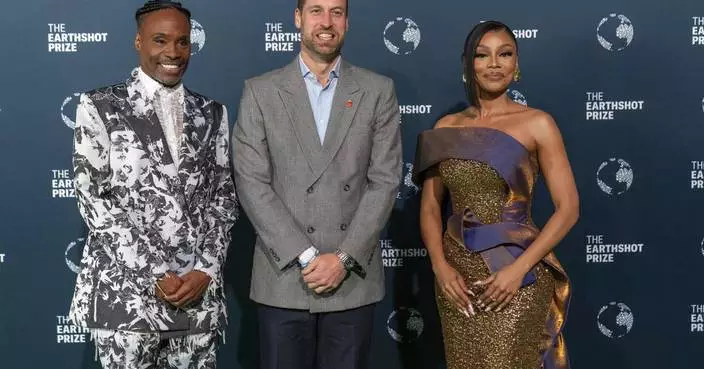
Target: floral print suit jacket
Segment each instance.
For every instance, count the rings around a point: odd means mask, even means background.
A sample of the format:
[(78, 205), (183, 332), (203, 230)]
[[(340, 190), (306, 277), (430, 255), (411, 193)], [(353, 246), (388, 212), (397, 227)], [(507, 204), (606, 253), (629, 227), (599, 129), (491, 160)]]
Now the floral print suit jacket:
[[(230, 238), (230, 230), (237, 217), (237, 203), (230, 165), (227, 111), (223, 105), (186, 89), (184, 101), (184, 121), (179, 153), (180, 165), (175, 166), (151, 100), (135, 68), (127, 82), (82, 94), (77, 111), (74, 145), (74, 171), (79, 210), (89, 230), (69, 316), (78, 326), (142, 332), (175, 331), (200, 332), (218, 330), (226, 320), (222, 271)], [(194, 269), (207, 273), (213, 279), (202, 299), (185, 309), (176, 309), (155, 295), (155, 281), (167, 271), (183, 274)]]

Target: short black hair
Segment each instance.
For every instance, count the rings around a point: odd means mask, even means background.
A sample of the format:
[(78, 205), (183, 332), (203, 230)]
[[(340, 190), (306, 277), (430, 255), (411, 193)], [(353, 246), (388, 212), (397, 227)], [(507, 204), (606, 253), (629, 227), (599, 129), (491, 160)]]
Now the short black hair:
[(136, 11), (135, 15), (135, 19), (138, 27), (141, 26), (144, 16), (155, 11), (166, 9), (174, 9), (180, 12), (190, 21), (191, 17), (191, 14), (189, 10), (182, 6), (181, 2), (176, 2), (168, 0), (149, 0), (140, 8)]
[(503, 23), (491, 20), (479, 23), (470, 31), (465, 41), (462, 56), (464, 60), (463, 72), (465, 77), (465, 90), (469, 104), (474, 107), (479, 108), (479, 98), (475, 92), (477, 84), (474, 76), (475, 74), (473, 61), (476, 53), (476, 49), (482, 37), (487, 33), (493, 31), (504, 31), (508, 33), (516, 45), (516, 52), (518, 52), (518, 43), (511, 29)]
[[(301, 11), (302, 11), (304, 6), (305, 6), (306, 0), (297, 0), (297, 9)], [(346, 6), (348, 12), (349, 4), (349, 0), (346, 0)]]

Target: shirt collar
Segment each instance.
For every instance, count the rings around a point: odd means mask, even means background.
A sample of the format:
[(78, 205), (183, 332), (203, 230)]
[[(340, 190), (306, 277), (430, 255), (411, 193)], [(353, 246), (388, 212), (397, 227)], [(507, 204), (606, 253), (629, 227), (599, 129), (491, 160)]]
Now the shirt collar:
[(157, 91), (162, 88), (166, 88), (168, 90), (176, 92), (183, 92), (183, 83), (179, 83), (176, 87), (168, 87), (163, 85), (148, 75), (139, 66), (138, 70), (139, 78), (145, 88), (147, 95), (150, 99), (153, 99), (156, 92)]
[[(333, 67), (329, 73), (329, 81), (331, 81), (335, 78), (339, 78), (339, 74), (341, 61), (341, 56), (338, 56)], [(301, 54), (299, 54), (299, 65), (301, 73), (304, 78), (308, 78), (310, 76), (314, 77), (312, 72), (304, 62), (302, 58)]]

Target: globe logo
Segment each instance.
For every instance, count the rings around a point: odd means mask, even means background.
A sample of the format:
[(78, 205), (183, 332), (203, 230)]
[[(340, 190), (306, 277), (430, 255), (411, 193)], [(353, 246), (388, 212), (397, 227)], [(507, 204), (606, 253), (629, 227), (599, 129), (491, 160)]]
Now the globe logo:
[(621, 51), (630, 45), (634, 35), (634, 29), (630, 20), (626, 17), (624, 15), (612, 13), (608, 17), (604, 17), (599, 23), (597, 30), (597, 38), (602, 47), (610, 51)]
[(412, 178), (413, 169), (414, 167), (412, 163), (404, 163), (404, 176), (403, 182), (401, 186), (397, 195), (397, 199), (405, 200), (417, 195), (420, 191), (420, 188), (413, 183)]
[(424, 321), (420, 312), (412, 308), (400, 307), (399, 309), (392, 312), (387, 319), (387, 329), (390, 336), (396, 341), (400, 343), (409, 343), (418, 339), (422, 334), (424, 327)]
[(628, 334), (632, 329), (634, 321), (634, 317), (630, 308), (623, 303), (611, 302), (609, 304), (602, 307), (599, 312), (597, 318), (598, 328), (602, 334), (610, 338), (616, 339), (621, 338)]
[(79, 238), (69, 243), (65, 251), (65, 261), (69, 269), (75, 273), (79, 273), (81, 269), (80, 264), (81, 257), (83, 249), (85, 242), (85, 238)]
[(388, 50), (393, 53), (399, 55), (407, 55), (416, 50), (420, 43), (421, 39), (421, 33), (419, 27), (412, 19), (398, 17), (394, 20), (388, 22), (383, 32), (384, 42)]
[(205, 45), (206, 39), (206, 34), (204, 29), (200, 23), (193, 19), (191, 19), (191, 45), (192, 43), (191, 55), (195, 55), (201, 51)]
[(507, 94), (513, 101), (522, 105), (526, 106), (528, 105), (526, 97), (519, 91), (517, 90), (508, 89), (510, 90), (507, 90)]
[(75, 115), (80, 95), (80, 93), (75, 93), (65, 98), (62, 103), (60, 110), (61, 114), (61, 118), (65, 125), (71, 129), (75, 129)]
[(597, 184), (602, 191), (610, 195), (620, 195), (626, 192), (632, 185), (634, 177), (633, 171), (629, 163), (622, 159), (610, 158), (599, 166), (597, 173)]

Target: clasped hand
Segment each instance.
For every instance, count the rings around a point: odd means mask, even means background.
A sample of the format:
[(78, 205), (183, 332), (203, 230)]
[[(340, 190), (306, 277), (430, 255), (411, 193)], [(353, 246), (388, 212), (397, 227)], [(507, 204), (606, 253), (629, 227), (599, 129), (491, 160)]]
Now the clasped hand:
[(203, 294), (207, 289), (211, 279), (206, 273), (197, 270), (193, 270), (180, 277), (174, 273), (168, 271), (166, 276), (158, 281), (156, 290), (158, 296), (175, 307), (183, 307), (201, 298)]
[(516, 267), (514, 263), (501, 269), (484, 280), (475, 282), (473, 285), (483, 287), (484, 289), (483, 293), (478, 297), (476, 302), (478, 307), (486, 311), (493, 311), (497, 312), (503, 310), (510, 302), (514, 298), (520, 287), (525, 274)]
[(493, 311), (497, 312), (503, 310), (510, 302), (516, 294), (521, 284), (524, 274), (512, 265), (505, 267), (483, 280), (477, 281), (471, 285), (484, 290), (478, 297), (479, 291), (475, 292), (468, 288), (462, 276), (451, 266), (447, 262), (433, 268), (439, 288), (448, 300), (456, 305), (459, 311), (468, 316), (476, 314), (475, 306), (485, 311)]
[(347, 271), (343, 266), (337, 255), (333, 253), (326, 253), (318, 256), (312, 261), (302, 270), (303, 280), (310, 289), (319, 294), (333, 291), (339, 286), (347, 275)]

